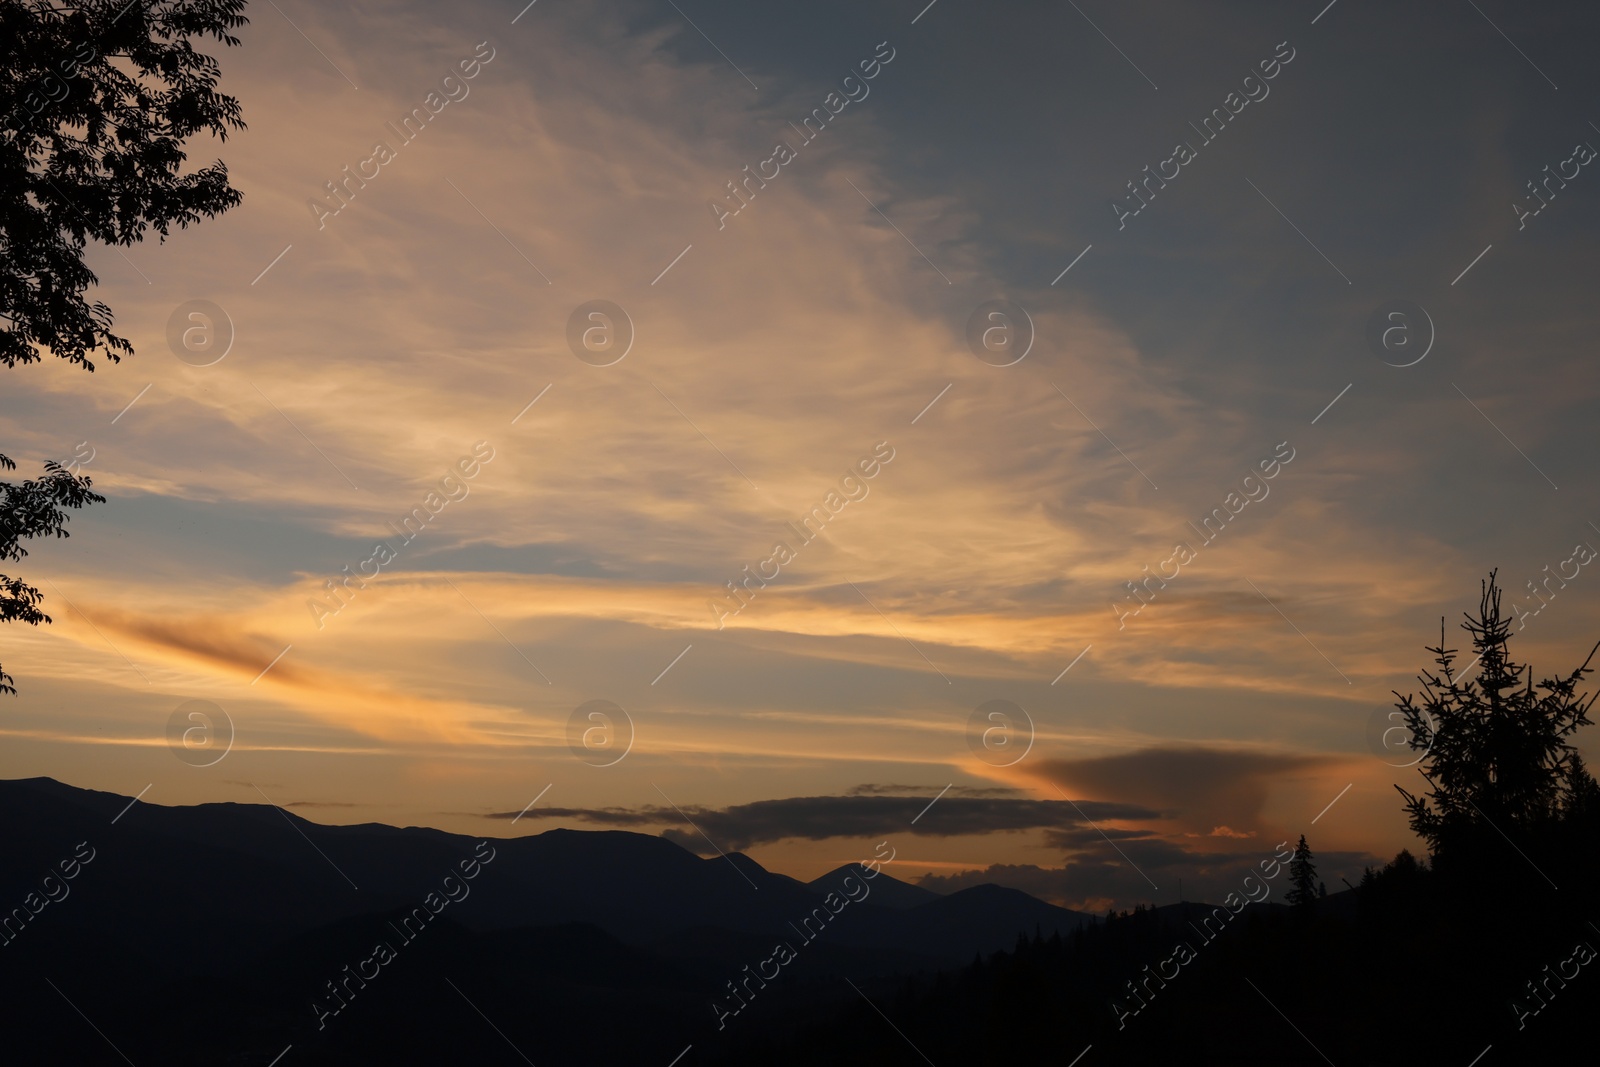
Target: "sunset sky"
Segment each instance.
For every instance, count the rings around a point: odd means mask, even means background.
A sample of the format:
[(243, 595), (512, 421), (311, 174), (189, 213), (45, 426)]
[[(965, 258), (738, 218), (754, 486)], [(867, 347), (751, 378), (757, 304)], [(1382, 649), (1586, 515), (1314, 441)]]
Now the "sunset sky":
[[(98, 289), (138, 356), (85, 373), (61, 360), (4, 371), (0, 444), (26, 475), (75, 455), (109, 501), (73, 516), (70, 540), (34, 544), (16, 573), (42, 587), (53, 625), (0, 633), (20, 695), (0, 705), (0, 777), (48, 776), (161, 804), (270, 800), (317, 822), (386, 822), (500, 837), (564, 826), (664, 833), (701, 852), (742, 849), (771, 869), (807, 879), (892, 841), (895, 875), (944, 888), (995, 880), (1077, 908), (1219, 894), (1280, 841), (1306, 833), (1330, 884), (1415, 842), (1390, 783), (1420, 780), (1372, 751), (1368, 724), (1414, 683), (1445, 616), (1451, 634), (1495, 566), (1510, 608), (1537, 608), (1527, 584), (1565, 569), (1511, 646), (1544, 677), (1576, 667), (1600, 634), (1600, 577), (1575, 548), (1599, 543), (1593, 372), (1600, 187), (1595, 67), (1574, 19), (1497, 0), (1454, 3), (1021, 4), (636, 2), (319, 5), (252, 3), (241, 46), (218, 54), (249, 129), (193, 145), (193, 163), (225, 159), (243, 205), (165, 242), (90, 251)], [(232, 750), (208, 767), (176, 758), (167, 728), (180, 704), (211, 701), (233, 722)], [(1421, 362), (1378, 358), (1367, 324), (1396, 300), (1422, 306), (1436, 336)], [(973, 353), (968, 321), (987, 300), (1026, 308), (1033, 342), (1019, 362)], [(623, 358), (575, 355), (569, 318), (591, 300), (623, 308), (633, 337)], [(622, 757), (569, 750), (569, 718), (597, 699), (626, 710), (633, 742)], [(1035, 736), (1021, 759), (972, 746), (974, 709), (998, 699), (1026, 710)], [(231, 320), (231, 348), (215, 363), (180, 344), (189, 301), (210, 301)], [(326, 590), (387, 541), (393, 558), (339, 605)], [(1125, 583), (1173, 566), (1178, 543), (1193, 556), (1136, 614)], [(735, 613), (726, 584), (771, 567), (778, 542), (793, 556)], [(792, 528), (817, 505), (834, 514), (808, 544)], [(417, 507), (437, 514), (408, 542), (393, 527)], [(1233, 517), (1208, 545), (1194, 528), (1216, 508)], [(800, 123), (816, 109), (830, 121), (808, 142)]]

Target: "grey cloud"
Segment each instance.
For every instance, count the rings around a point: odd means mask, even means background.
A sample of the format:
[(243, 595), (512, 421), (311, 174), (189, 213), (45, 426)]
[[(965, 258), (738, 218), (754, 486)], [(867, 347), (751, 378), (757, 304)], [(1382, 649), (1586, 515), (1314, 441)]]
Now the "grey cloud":
[[(845, 796), (912, 796), (924, 794), (931, 797), (937, 795), (944, 787), (933, 785), (882, 784), (864, 783), (847, 790)], [(1017, 797), (1023, 795), (1023, 790), (1009, 787), (989, 787), (950, 785), (947, 795), (977, 797)]]
[[(859, 795), (804, 797), (769, 800), (721, 808), (643, 806), (635, 808), (545, 808), (527, 815), (532, 818), (576, 820), (611, 827), (641, 827), (655, 825), (701, 831), (723, 849), (736, 850), (787, 839), (821, 840), (838, 837), (872, 837), (890, 834), (942, 837), (1037, 829), (1059, 829), (1081, 825), (1084, 820), (1144, 820), (1158, 818), (1160, 813), (1136, 804), (1085, 800), (1075, 802), (1006, 798), (945, 796), (930, 807), (928, 796)], [(518, 812), (491, 813), (488, 818), (513, 819)]]
[(1248, 828), (1257, 825), (1272, 778), (1308, 771), (1332, 762), (1332, 758), (1293, 753), (1279, 754), (1201, 746), (1175, 747), (1162, 746), (1111, 756), (1077, 760), (1043, 760), (1038, 773), (1075, 790), (1163, 809), (1186, 823), (1210, 829), (1219, 825)]

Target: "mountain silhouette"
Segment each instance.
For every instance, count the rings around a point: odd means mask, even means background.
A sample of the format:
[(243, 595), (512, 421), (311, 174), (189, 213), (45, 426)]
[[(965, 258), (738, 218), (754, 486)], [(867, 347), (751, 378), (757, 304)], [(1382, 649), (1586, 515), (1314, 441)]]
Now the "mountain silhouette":
[[(165, 806), (36, 778), (0, 782), (0, 919), (9, 916), (0, 953), (0, 993), (16, 1048), (70, 1049), (74, 1063), (123, 1062), (102, 1036), (137, 1062), (265, 1064), (291, 1043), (298, 1062), (449, 1060), (462, 1054), (459, 1040), (418, 1036), (409, 1021), (447, 1007), (476, 1045), (489, 1018), (508, 1035), (525, 1034), (547, 1061), (606, 1062), (671, 1055), (717, 1033), (713, 999), (785, 941), (798, 953), (761, 1012), (854, 996), (846, 983), (947, 968), (1013, 945), (1020, 934), (1070, 932), (1094, 920), (1016, 891), (986, 884), (943, 897), (880, 872), (839, 909), (844, 880), (860, 868), (841, 867), (808, 884), (768, 870), (743, 853), (703, 858), (664, 838), (631, 832), (555, 829), (519, 838), (477, 838), (417, 827), (321, 825), (265, 803)], [(625, 1001), (632, 1021), (623, 1033), (606, 1013)], [(90, 856), (65, 883), (58, 874), (75, 855)], [(374, 962), (379, 943), (393, 951), (393, 963)]]

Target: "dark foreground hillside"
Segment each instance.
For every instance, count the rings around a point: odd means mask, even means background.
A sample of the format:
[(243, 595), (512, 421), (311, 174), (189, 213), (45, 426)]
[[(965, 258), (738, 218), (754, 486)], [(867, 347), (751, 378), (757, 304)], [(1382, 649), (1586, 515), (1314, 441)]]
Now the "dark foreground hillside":
[[(470, 896), (419, 928), (408, 898), (423, 899), (432, 875), (470, 861), (473, 844), (431, 831), (301, 826), (362, 888), (352, 889), (270, 809), (165, 809), (141, 805), (109, 824), (127, 800), (36, 781), (1, 786), (7, 850), (0, 890), (23, 903), (44, 871), (76, 868), (68, 893), (21, 921), (13, 908), (0, 956), (0, 1021), (14, 1062), (261, 1065), (384, 1063), (670, 1064), (857, 1064), (1124, 1063), (1474, 1063), (1536, 1062), (1583, 1039), (1599, 997), (1594, 815), (1574, 812), (1516, 845), (1488, 834), (1439, 870), (1403, 856), (1350, 889), (1303, 907), (1176, 905), (1091, 921), (996, 887), (931, 900), (904, 883), (882, 882), (885, 902), (812, 942), (769, 928), (773, 913), (804, 914), (824, 891), (743, 864), (774, 897), (744, 910), (727, 903), (757, 898), (728, 864), (664, 850), (640, 835), (549, 834), (495, 843)], [(566, 897), (554, 889), (615, 868), (621, 858), (651, 876), (614, 887), (628, 937), (570, 913), (612, 881)], [(774, 941), (799, 946), (771, 982), (754, 974), (772, 961)], [(971, 949), (1009, 922), (1009, 950)], [(697, 891), (724, 903), (717, 923), (692, 904)], [(738, 882), (744, 894), (723, 897), (723, 880)], [(391, 946), (393, 959), (374, 959), (377, 942)]]
[(1590, 1062), (1596, 1040), (1593, 1018), (1600, 1001), (1600, 908), (1597, 903), (1593, 820), (1567, 829), (1525, 860), (1505, 842), (1473, 870), (1432, 871), (1405, 854), (1357, 888), (1329, 896), (1301, 912), (1279, 904), (1248, 905), (1213, 941), (1199, 925), (1216, 909), (1195, 903), (1138, 911), (1064, 937), (1036, 937), (952, 974), (864, 983), (841, 1010), (823, 1014), (794, 1012), (758, 1033), (739, 1035), (713, 1063), (910, 1065), (1131, 1064), (1334, 1064), (1343, 1067), (1413, 1064), (1506, 1064)]

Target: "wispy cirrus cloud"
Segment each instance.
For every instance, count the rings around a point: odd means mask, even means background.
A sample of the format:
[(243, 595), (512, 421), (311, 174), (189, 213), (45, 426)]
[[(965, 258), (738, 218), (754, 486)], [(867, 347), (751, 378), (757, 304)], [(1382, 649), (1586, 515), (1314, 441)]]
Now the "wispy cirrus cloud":
[[(1442, 99), (1400, 33), (1376, 42), (1381, 79), (1327, 61), (1362, 24), (1338, 7), (1316, 29), (1271, 103), (1157, 201), (1140, 229), (1117, 235), (1104, 203), (1174, 128), (1168, 83), (1207, 101), (1256, 55), (1266, 16), (1250, 6), (1162, 9), (1176, 32), (1144, 42), (1164, 91), (1155, 95), (1066, 8), (1025, 4), (996, 35), (983, 11), (938, 5), (911, 31), (904, 12), (866, 3), (771, 9), (766, 23), (713, 3), (729, 45), (763, 88), (755, 97), (667, 7), (647, 4), (534, 8), (514, 27), (498, 5), (324, 9), (304, 28), (362, 88), (356, 94), (281, 19), (257, 19), (225, 66), (251, 126), (221, 146), (246, 200), (225, 218), (125, 252), (91, 251), (103, 296), (141, 355), (91, 376), (47, 365), (8, 372), (0, 425), (8, 453), (30, 462), (95, 445), (91, 475), (112, 500), (73, 519), (73, 540), (34, 555), (100, 632), (50, 598), (55, 627), (6, 635), (34, 686), (12, 706), (14, 727), (88, 748), (98, 736), (155, 739), (169, 707), (194, 694), (248, 707), (275, 731), (271, 751), (344, 755), (352, 779), (369, 780), (372, 750), (414, 753), (381, 787), (404, 798), (443, 781), (483, 785), (482, 763), (503, 760), (507, 796), (453, 799), (459, 809), (512, 803), (524, 760), (562, 775), (566, 716), (587, 698), (617, 698), (639, 720), (637, 747), (616, 775), (562, 780), (573, 824), (686, 829), (631, 772), (646, 761), (670, 792), (736, 840), (773, 844), (880, 831), (957, 780), (917, 827), (999, 828), (994, 847), (1019, 864), (1040, 841), (1093, 848), (1055, 807), (961, 808), (966, 801), (1058, 802), (1051, 786), (1114, 806), (1085, 809), (1112, 839), (1152, 850), (1170, 834), (1248, 848), (1293, 819), (1283, 796), (1360, 752), (1365, 714), (1408, 683), (1441, 613), (1454, 616), (1495, 561), (1530, 577), (1584, 533), (1519, 455), (1448, 387), (1455, 380), (1577, 500), (1594, 395), (1583, 315), (1587, 228), (1542, 227), (1536, 242), (1506, 243), (1504, 200), (1552, 130), (1518, 85), (1468, 77)], [(824, 56), (863, 54), (888, 34), (901, 53), (864, 99), (720, 233), (706, 202), (837, 80)], [(706, 602), (879, 439), (898, 449), (894, 465), (724, 631)], [(306, 202), (482, 38), (499, 51), (461, 99), (321, 231)], [(497, 450), (472, 488), (322, 630), (305, 607), (476, 440)], [(1285, 437), (1299, 457), (1202, 557), (1120, 630), (1111, 603)], [(1371, 360), (1359, 337), (1371, 300), (1440, 279), (1426, 295), (1450, 343), (1409, 374)], [(1007, 693), (1030, 709), (1039, 735), (1029, 760), (1002, 773), (970, 759), (963, 737), (973, 707)], [(1002, 295), (1028, 306), (1038, 337), (1026, 361), (1001, 369), (975, 360), (963, 333), (974, 306)], [(196, 296), (226, 307), (238, 337), (223, 363), (195, 369), (167, 352), (167, 317)], [(597, 369), (567, 350), (567, 316), (596, 296), (627, 307), (638, 342), (621, 364)], [(1526, 637), (1542, 658), (1600, 619), (1590, 602), (1573, 595)], [(865, 776), (893, 784), (852, 790), (881, 807), (745, 810), (754, 797), (847, 792)], [(1431, 40), (1489, 70), (1505, 47), (1479, 26), (1427, 25)], [(1404, 172), (1429, 206), (1370, 185), (1421, 128), (1432, 138)], [(1249, 190), (1266, 188), (1359, 284), (1348, 288)], [(951, 40), (984, 79), (948, 78)], [(1448, 280), (1491, 239), (1496, 248), (1456, 290)], [(1405, 834), (1393, 812), (1370, 818), (1385, 839)], [(1537, 351), (1537, 375), (1502, 355)]]

